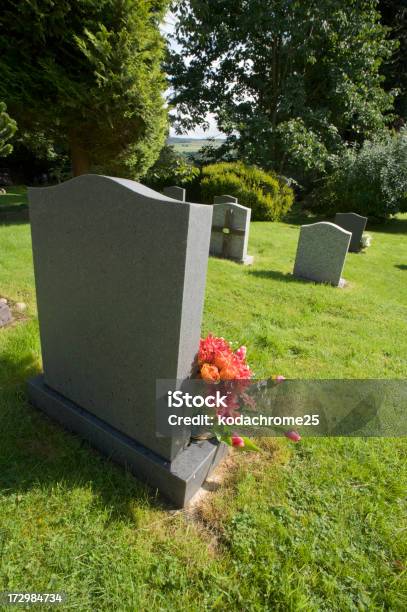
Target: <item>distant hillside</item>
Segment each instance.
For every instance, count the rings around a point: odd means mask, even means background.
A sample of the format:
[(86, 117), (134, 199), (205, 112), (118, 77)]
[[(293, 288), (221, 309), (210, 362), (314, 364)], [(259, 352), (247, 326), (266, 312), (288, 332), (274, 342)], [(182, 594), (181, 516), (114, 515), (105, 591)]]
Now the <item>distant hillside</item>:
[(201, 138), (179, 137), (169, 137), (167, 140), (167, 144), (174, 146), (175, 150), (181, 153), (189, 154), (196, 153), (204, 146), (211, 144), (215, 146), (220, 146), (224, 141), (224, 139), (216, 139), (213, 141), (209, 139)]

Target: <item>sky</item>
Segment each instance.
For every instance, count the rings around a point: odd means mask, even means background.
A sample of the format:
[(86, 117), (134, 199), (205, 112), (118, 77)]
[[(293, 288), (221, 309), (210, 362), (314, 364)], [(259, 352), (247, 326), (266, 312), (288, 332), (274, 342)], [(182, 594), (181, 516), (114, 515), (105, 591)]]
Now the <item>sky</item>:
[[(202, 128), (198, 127), (181, 135), (183, 137), (200, 138), (219, 137), (221, 138), (225, 136), (218, 130), (213, 114), (208, 114), (206, 118), (209, 124), (209, 129), (205, 131)], [(176, 43), (168, 38), (174, 31), (176, 17), (170, 12), (168, 12), (161, 27), (161, 32), (169, 39), (170, 49), (179, 50), (180, 48)], [(170, 136), (181, 136), (176, 134), (174, 128), (170, 128)]]

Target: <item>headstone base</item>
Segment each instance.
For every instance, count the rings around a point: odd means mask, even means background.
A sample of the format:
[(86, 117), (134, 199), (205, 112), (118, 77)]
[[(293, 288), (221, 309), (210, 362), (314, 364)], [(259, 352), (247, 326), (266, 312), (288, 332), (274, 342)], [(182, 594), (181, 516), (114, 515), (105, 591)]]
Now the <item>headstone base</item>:
[(345, 279), (341, 277), (338, 283), (338, 284), (327, 282), (319, 281), (295, 274), (293, 272), (293, 278), (295, 278), (299, 280), (309, 282), (309, 283), (324, 284), (340, 288), (345, 288), (348, 284), (348, 283)]
[(211, 472), (227, 454), (229, 447), (211, 440), (193, 442), (170, 463), (145, 447), (131, 439), (47, 386), (42, 375), (28, 381), (27, 388), (30, 402), (66, 428), (78, 434), (103, 453), (116, 462), (127, 467), (134, 475), (147, 483), (173, 502), (178, 507), (184, 507), (198, 491)]
[(247, 255), (246, 257), (242, 259), (238, 259), (227, 257), (223, 257), (220, 255), (212, 253), (209, 254), (212, 256), (221, 259), (226, 259), (233, 262), (243, 265), (252, 265), (254, 261), (254, 256)]

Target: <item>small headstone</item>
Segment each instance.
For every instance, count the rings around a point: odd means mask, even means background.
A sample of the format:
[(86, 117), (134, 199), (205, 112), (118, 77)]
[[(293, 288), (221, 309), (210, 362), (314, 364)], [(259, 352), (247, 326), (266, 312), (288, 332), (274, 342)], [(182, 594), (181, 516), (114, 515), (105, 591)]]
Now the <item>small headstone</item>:
[(0, 188), (0, 195), (6, 195), (6, 190), (4, 188)]
[(344, 282), (341, 277), (348, 248), (351, 237), (351, 233), (330, 222), (320, 222), (301, 226), (293, 274), (297, 277), (323, 283), (327, 283), (337, 286), (343, 286)]
[(210, 253), (215, 256), (230, 259), (242, 264), (249, 265), (253, 263), (253, 256), (247, 255), (251, 213), (251, 209), (237, 204), (237, 198), (227, 195), (222, 196), (215, 196), (213, 208), (212, 229), (210, 247)]
[(352, 233), (352, 235), (349, 247), (349, 251), (353, 252), (357, 252), (361, 250), (361, 241), (363, 233), (365, 229), (368, 218), (355, 213), (349, 212), (351, 213), (336, 213), (334, 223), (340, 227)]
[(186, 196), (186, 190), (183, 188), (176, 186), (172, 186), (168, 187), (163, 188), (163, 194), (168, 197), (185, 202)]
[(23, 302), (17, 302), (15, 305), (15, 309), (19, 312), (21, 313), (25, 311), (27, 307), (25, 303)]
[(12, 321), (13, 319), (11, 311), (7, 303), (1, 302), (0, 303), (0, 327), (2, 327), (6, 325)]
[(53, 187), (29, 189), (30, 216), (44, 375), (28, 383), (31, 402), (70, 429), (80, 434), (110, 457), (123, 464), (179, 505), (183, 505), (198, 489), (225, 452), (224, 447), (212, 442), (190, 443), (190, 431), (185, 430), (168, 437), (156, 437), (156, 381), (162, 379), (184, 381), (194, 374), (195, 360), (199, 344), (210, 236), (212, 207), (187, 202), (183, 206), (134, 181), (95, 175), (84, 175)]

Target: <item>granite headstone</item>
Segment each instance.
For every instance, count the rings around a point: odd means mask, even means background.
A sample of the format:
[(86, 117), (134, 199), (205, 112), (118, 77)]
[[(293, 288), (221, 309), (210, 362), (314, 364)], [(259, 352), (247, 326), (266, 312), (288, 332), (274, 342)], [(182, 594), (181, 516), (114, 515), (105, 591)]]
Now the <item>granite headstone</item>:
[(336, 213), (334, 223), (340, 227), (352, 233), (352, 235), (349, 247), (349, 251), (353, 252), (357, 252), (361, 250), (361, 240), (368, 218), (352, 212), (349, 213)]
[(227, 195), (214, 197), (211, 239), (210, 246), (210, 253), (215, 256), (230, 259), (243, 264), (248, 265), (253, 262), (253, 257), (247, 254), (249, 235), (251, 213), (251, 209), (243, 206), (237, 203), (237, 198)]
[(351, 233), (330, 222), (320, 222), (301, 226), (293, 274), (297, 277), (323, 283), (327, 283), (337, 286), (341, 286), (345, 283), (342, 278), (342, 273), (351, 237)]
[(180, 201), (185, 202), (186, 198), (186, 190), (183, 188), (176, 186), (169, 186), (171, 187), (166, 187), (162, 190), (164, 195)]
[(54, 187), (29, 189), (30, 217), (44, 375), (28, 384), (30, 401), (69, 428), (81, 434), (97, 447), (117, 461), (128, 464), (133, 471), (169, 497), (178, 505), (184, 505), (201, 484), (210, 469), (221, 457), (224, 450), (213, 443), (191, 444), (188, 430), (169, 438), (156, 437), (156, 380), (161, 379), (186, 380), (194, 373), (194, 363), (199, 343), (210, 235), (212, 208), (204, 205), (177, 202), (133, 181), (103, 176), (83, 175)]

